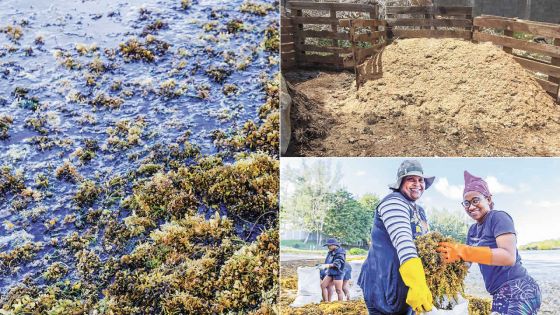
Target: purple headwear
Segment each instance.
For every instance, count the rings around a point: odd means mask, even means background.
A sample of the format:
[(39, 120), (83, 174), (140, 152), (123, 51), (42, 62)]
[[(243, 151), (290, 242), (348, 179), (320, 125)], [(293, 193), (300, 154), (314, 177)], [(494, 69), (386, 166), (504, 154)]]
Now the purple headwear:
[(465, 185), (463, 193), (463, 195), (468, 192), (471, 191), (475, 191), (480, 193), (486, 197), (492, 196), (491, 195), (487, 184), (482, 178), (474, 176), (467, 171), (464, 171), (464, 179)]

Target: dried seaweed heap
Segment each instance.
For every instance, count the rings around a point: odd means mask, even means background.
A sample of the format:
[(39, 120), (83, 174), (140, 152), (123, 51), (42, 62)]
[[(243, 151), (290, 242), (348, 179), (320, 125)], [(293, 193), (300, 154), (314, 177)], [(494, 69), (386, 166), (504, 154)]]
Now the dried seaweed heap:
[(445, 300), (455, 297), (460, 294), (463, 294), (463, 282), (467, 274), (467, 268), (463, 262), (457, 262), (449, 264), (444, 264), (436, 250), (439, 242), (444, 242), (457, 241), (450, 237), (445, 237), (436, 231), (417, 238), (415, 242), (418, 252), (423, 264), (426, 275), (427, 284), (431, 291), (434, 299), (434, 305), (439, 309), (450, 309), (453, 307)]

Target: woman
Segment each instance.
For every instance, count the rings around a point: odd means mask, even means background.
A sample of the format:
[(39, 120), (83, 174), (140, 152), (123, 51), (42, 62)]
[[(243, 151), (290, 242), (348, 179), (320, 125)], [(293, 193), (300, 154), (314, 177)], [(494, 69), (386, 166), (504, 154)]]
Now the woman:
[(443, 242), (437, 250), (446, 262), (454, 262), (460, 260), (478, 263), (485, 283), (486, 290), (493, 296), (492, 311), (500, 314), (515, 315), (521, 315), (536, 314), (541, 305), (541, 293), (538, 285), (522, 265), (520, 257), (516, 247), (516, 234), (513, 221), (510, 215), (503, 211), (494, 210), (494, 203), (486, 182), (482, 179), (464, 171), (465, 185), (462, 204), (468, 215), (476, 221), (469, 229), (467, 237), (467, 245)]
[[(343, 291), (347, 301), (350, 301), (350, 297), (349, 282), (351, 279), (352, 268), (350, 264), (346, 262), (344, 265), (344, 274), (342, 278), (343, 282), (342, 283), (342, 291)], [(328, 288), (328, 302), (332, 301), (332, 296), (335, 290), (335, 289), (334, 281)], [(323, 268), (322, 270), (321, 268), (320, 275), (321, 281), (322, 279), (323, 281), (326, 276), (326, 272)]]
[(329, 295), (329, 286), (334, 285), (339, 301), (343, 301), (343, 285), (344, 269), (346, 258), (346, 253), (344, 249), (340, 247), (340, 243), (334, 239), (328, 239), (327, 242), (322, 246), (328, 246), (329, 251), (325, 260), (325, 264), (321, 265), (326, 271), (325, 276), (321, 283), (323, 301), (329, 302), (332, 294), (331, 292)]
[(379, 314), (410, 314), (414, 311), (421, 312), (432, 310), (433, 302), (431, 293), (427, 285), (423, 267), (414, 243), (415, 238), (428, 232), (428, 226), (426, 216), (422, 207), (416, 205), (416, 201), (421, 197), (425, 189), (429, 188), (434, 181), (434, 177), (424, 176), (422, 167), (418, 161), (412, 160), (405, 160), (400, 166), (397, 172), (397, 181), (388, 187), (393, 191), (382, 200), (375, 210), (373, 228), (371, 233), (372, 243), (358, 279), (358, 283), (364, 294), (364, 299), (370, 315)]

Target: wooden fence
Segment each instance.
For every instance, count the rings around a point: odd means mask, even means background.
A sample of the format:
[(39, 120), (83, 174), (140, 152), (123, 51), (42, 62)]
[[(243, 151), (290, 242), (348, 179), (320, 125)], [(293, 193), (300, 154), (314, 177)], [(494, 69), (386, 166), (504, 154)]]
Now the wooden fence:
[[(535, 78), (546, 91), (555, 96), (558, 102), (560, 102), (560, 24), (554, 24), (522, 20), (513, 18), (507, 18), (495, 16), (482, 16), (474, 18), (474, 25), (473, 40), (482, 42), (487, 41), (497, 45), (502, 46), (505, 51), (513, 55), (513, 58), (525, 68), (531, 71), (540, 73), (544, 76), (548, 76), (546, 80), (541, 77), (536, 76)], [(533, 41), (529, 41), (521, 39), (517, 39), (514, 35), (518, 37), (525, 36), (534, 38)], [(484, 32), (482, 29), (494, 29), (494, 34)], [(545, 38), (548, 38), (553, 44), (546, 43)], [(495, 35), (503, 33), (503, 35)]]
[(295, 39), (295, 28), (290, 17), (282, 16), (280, 22), (280, 39), (281, 37), (280, 54), (281, 60), (280, 62), (282, 70), (287, 70), (296, 67), (296, 60), (295, 58), (296, 54), (294, 41)]
[[(358, 89), (366, 81), (370, 79), (375, 79), (381, 77), (382, 73), (381, 53), (386, 45), (387, 31), (387, 22), (384, 20), (368, 19), (346, 19), (339, 22), (340, 27), (349, 29), (350, 38), (352, 53), (352, 63), (356, 78), (356, 88)], [(382, 26), (383, 30), (378, 29)]]
[(407, 7), (386, 7), (387, 21), (389, 27), (388, 38), (460, 38), (469, 40), (472, 36), (471, 30), (472, 26), (472, 7), (442, 6), (411, 6)]
[[(339, 21), (351, 14), (366, 14), (373, 20), (377, 15), (377, 5), (372, 5), (348, 3), (318, 2), (288, 1), (287, 6), (291, 14), (290, 19), (293, 29), (289, 27), (286, 20), (285, 36), (291, 31), (293, 32), (293, 47), (286, 44), (284, 57), (290, 66), (289, 49), (293, 49), (294, 57), (293, 62), (300, 67), (317, 67), (339, 69), (352, 69), (354, 65), (349, 31), (341, 29)], [(328, 16), (319, 12), (328, 12)]]

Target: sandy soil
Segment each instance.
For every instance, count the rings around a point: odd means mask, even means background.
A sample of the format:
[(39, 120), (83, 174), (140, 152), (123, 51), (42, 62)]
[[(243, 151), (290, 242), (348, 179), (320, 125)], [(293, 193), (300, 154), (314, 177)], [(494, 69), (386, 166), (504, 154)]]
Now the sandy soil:
[(382, 58), (384, 74), (382, 78), (368, 82), (356, 92), (353, 74), (348, 72), (336, 73), (304, 71), (289, 72), (284, 75), (297, 92), (292, 107), (292, 142), (287, 155), (307, 156), (560, 156), (560, 108), (531, 75), (501, 49), (488, 43), (476, 44), (467, 41), (451, 39), (404, 39), (385, 47)]

